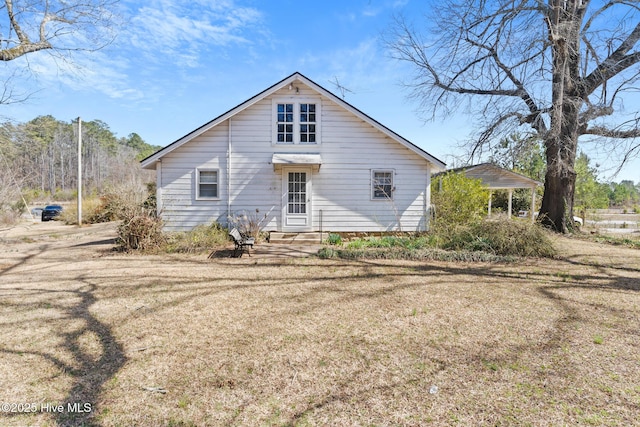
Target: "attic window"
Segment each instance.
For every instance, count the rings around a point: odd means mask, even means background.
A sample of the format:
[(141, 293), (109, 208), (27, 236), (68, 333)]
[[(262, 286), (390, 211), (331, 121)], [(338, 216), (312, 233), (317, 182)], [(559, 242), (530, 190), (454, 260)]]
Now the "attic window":
[(284, 102), (274, 101), (274, 117), (275, 121), (274, 144), (317, 144), (319, 141), (319, 134), (320, 102), (309, 100), (305, 100), (300, 102)]
[(277, 106), (277, 143), (293, 143), (293, 121), (294, 116), (293, 112), (294, 104), (288, 103), (279, 104)]
[(300, 104), (300, 143), (316, 143), (316, 104), (308, 104)]

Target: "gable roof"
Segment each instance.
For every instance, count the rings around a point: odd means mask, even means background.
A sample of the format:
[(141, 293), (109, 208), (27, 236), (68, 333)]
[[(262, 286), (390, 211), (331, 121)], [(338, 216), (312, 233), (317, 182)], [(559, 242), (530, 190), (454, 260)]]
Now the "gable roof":
[(178, 148), (194, 138), (206, 132), (212, 128), (230, 118), (283, 88), (296, 82), (300, 82), (339, 105), (387, 136), (430, 162), (436, 170), (443, 170), (447, 165), (443, 162), (388, 128), (337, 96), (298, 72), (296, 72), (244, 102), (233, 108), (196, 129), (151, 155), (141, 161), (141, 167), (149, 169), (153, 169), (157, 161), (167, 154)]
[(529, 188), (544, 185), (540, 182), (520, 174), (490, 163), (483, 163), (476, 165), (468, 166), (456, 168), (435, 174), (435, 176), (450, 172), (464, 172), (467, 177), (472, 178), (481, 179), (484, 185), (491, 189)]

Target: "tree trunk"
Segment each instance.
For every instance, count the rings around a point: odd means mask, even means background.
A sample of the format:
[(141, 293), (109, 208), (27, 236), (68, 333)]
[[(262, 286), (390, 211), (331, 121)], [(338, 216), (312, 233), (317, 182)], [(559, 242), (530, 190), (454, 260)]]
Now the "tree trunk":
[(582, 102), (574, 93), (570, 93), (565, 93), (562, 99), (562, 120), (558, 136), (545, 141), (546, 151), (547, 169), (545, 177), (545, 185), (541, 208), (539, 215), (543, 224), (558, 232), (566, 233), (573, 228), (573, 212), (576, 175), (574, 168), (577, 148), (579, 124), (578, 120), (579, 108)]
[(564, 233), (568, 232), (573, 226), (572, 216), (573, 208), (575, 183), (576, 175), (572, 167), (562, 167), (560, 168), (548, 169), (545, 178), (545, 186), (540, 215), (542, 223), (556, 231)]
[(573, 209), (576, 175), (574, 168), (579, 132), (579, 114), (584, 101), (580, 94), (580, 25), (585, 8), (580, 0), (554, 0), (550, 2), (549, 27), (553, 59), (552, 104), (550, 129), (545, 139), (547, 166), (544, 194), (539, 214), (543, 223), (558, 232), (566, 233), (573, 227)]

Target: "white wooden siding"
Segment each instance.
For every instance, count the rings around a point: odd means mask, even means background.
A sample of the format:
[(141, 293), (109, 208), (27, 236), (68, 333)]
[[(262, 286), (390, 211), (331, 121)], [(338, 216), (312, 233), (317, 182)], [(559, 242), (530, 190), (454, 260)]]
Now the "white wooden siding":
[[(282, 223), (282, 172), (274, 170), (271, 160), (274, 153), (321, 153), (322, 165), (312, 173), (313, 228), (328, 231), (384, 231), (393, 230), (414, 231), (423, 229), (425, 225), (426, 192), (429, 185), (430, 173), (428, 161), (416, 154), (333, 102), (299, 83), (299, 96), (285, 88), (262, 100), (164, 156), (159, 180), (162, 186), (162, 216), (168, 230), (181, 230), (226, 219), (230, 184), (231, 212), (245, 211), (260, 216), (267, 214), (266, 230), (279, 230)], [(321, 141), (317, 144), (294, 145), (272, 144), (272, 99), (274, 98), (314, 98), (321, 102)], [(219, 168), (220, 201), (195, 200), (195, 168)], [(371, 200), (371, 169), (394, 170), (394, 200)], [(231, 169), (227, 183), (227, 150), (231, 136)], [(323, 211), (320, 225), (319, 210)]]

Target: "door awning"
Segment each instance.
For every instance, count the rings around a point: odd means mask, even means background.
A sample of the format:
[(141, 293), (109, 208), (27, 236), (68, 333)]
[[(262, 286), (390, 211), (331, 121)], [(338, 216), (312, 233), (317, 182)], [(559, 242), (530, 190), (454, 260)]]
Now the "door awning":
[(275, 171), (283, 166), (313, 166), (319, 169), (322, 163), (322, 159), (320, 153), (273, 153), (272, 162)]

